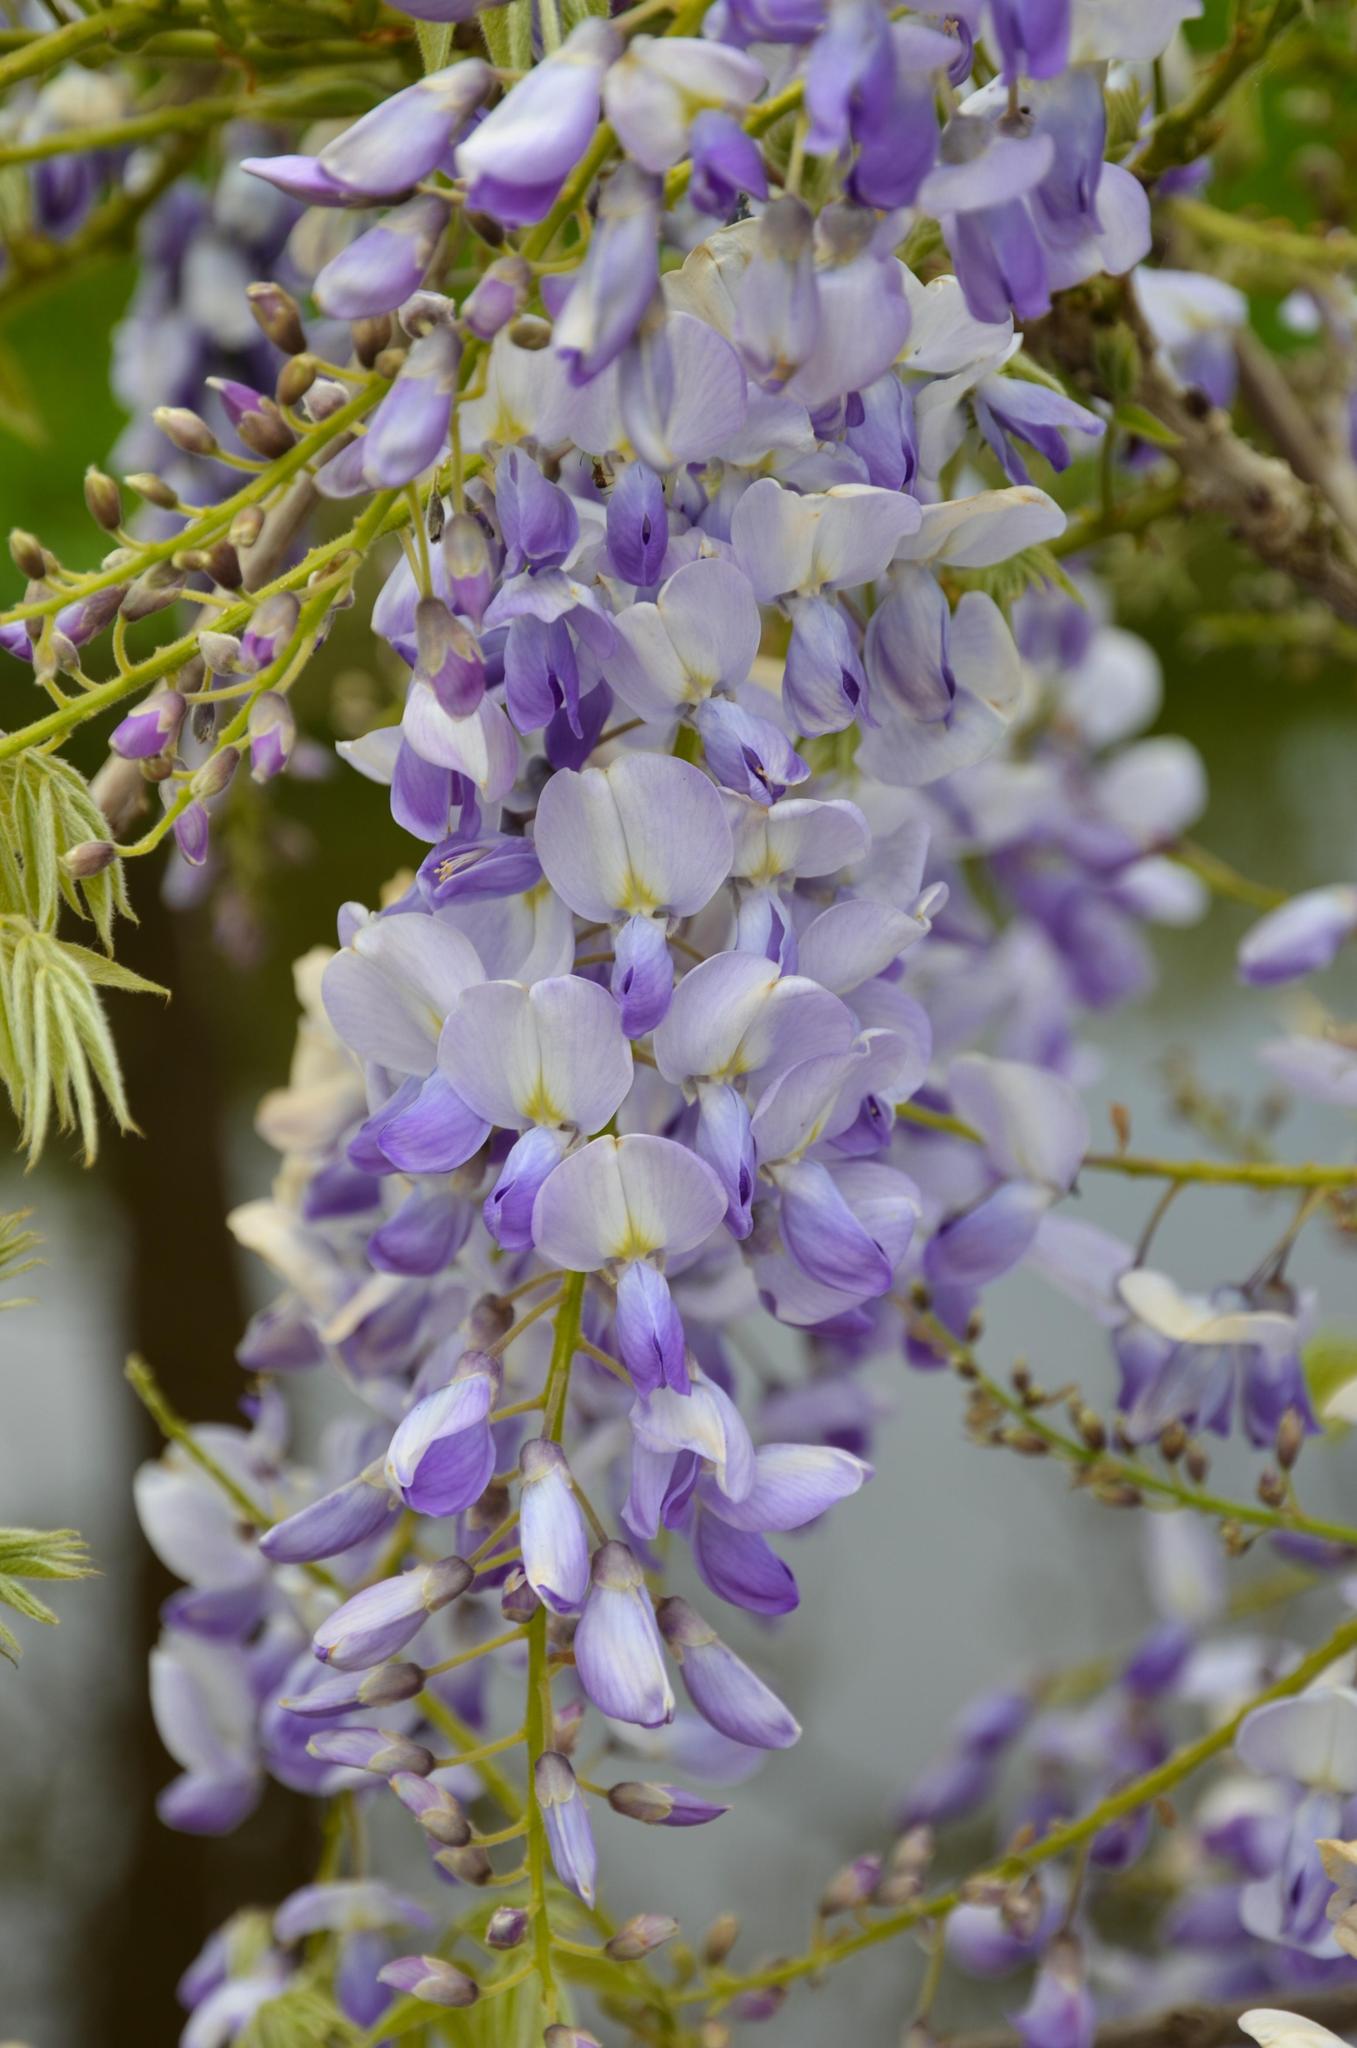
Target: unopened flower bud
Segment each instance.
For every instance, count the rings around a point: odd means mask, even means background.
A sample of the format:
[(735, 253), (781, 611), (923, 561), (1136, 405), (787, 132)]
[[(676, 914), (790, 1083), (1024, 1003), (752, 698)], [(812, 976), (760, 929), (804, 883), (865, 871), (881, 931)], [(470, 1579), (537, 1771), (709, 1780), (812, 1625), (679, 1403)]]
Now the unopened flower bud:
[(196, 798), (207, 799), (221, 792), (228, 786), (239, 764), (240, 754), (237, 748), (230, 746), (224, 748), (203, 766), (192, 778), (190, 785), (192, 795)]
[(1187, 1473), (1195, 1484), (1203, 1484), (1209, 1474), (1210, 1460), (1202, 1446), (1196, 1442), (1189, 1446), (1184, 1460)]
[(201, 746), (209, 747), (216, 733), (216, 707), (209, 699), (194, 704), (190, 714), (190, 729), (194, 741)]
[(1305, 1436), (1305, 1427), (1300, 1411), (1290, 1406), (1284, 1413), (1278, 1426), (1275, 1442), (1275, 1454), (1282, 1471), (1290, 1471), (1294, 1466), (1303, 1447)]
[(172, 558), (176, 567), (189, 572), (209, 575), (211, 579), (227, 588), (239, 588), (244, 580), (235, 549), (224, 539), (205, 549), (194, 548), (181, 551)]
[(385, 313), (356, 320), (350, 324), (355, 355), (364, 367), (371, 368), (380, 354), (389, 344), (393, 329), (390, 315)]
[(158, 563), (134, 581), (123, 598), (120, 608), (121, 614), (127, 623), (132, 624), (168, 608), (179, 600), (185, 587), (185, 577), (168, 563)]
[(453, 1964), (432, 1956), (404, 1956), (384, 1965), (377, 1972), (378, 1980), (404, 1994), (426, 2003), (453, 2009), (465, 2008), (474, 2004), (480, 1995), (479, 1988), (473, 1979)]
[(444, 1786), (431, 1780), (427, 1775), (402, 1772), (392, 1775), (391, 1788), (430, 1839), (446, 1849), (462, 1849), (471, 1842), (471, 1829), (460, 1801)]
[(147, 698), (123, 719), (113, 731), (109, 743), (112, 750), (127, 759), (148, 760), (165, 752), (177, 738), (186, 709), (184, 698), (176, 690), (163, 690)]
[(1274, 1467), (1267, 1467), (1260, 1475), (1257, 1482), (1257, 1494), (1264, 1505), (1274, 1508), (1280, 1507), (1286, 1500), (1288, 1488), (1286, 1478)]
[(531, 1620), (541, 1604), (521, 1569), (515, 1568), (509, 1575), (502, 1588), (500, 1602), (503, 1618), (510, 1623), (525, 1624)]
[(250, 505), (242, 508), (232, 519), (228, 532), (228, 540), (238, 550), (247, 550), (254, 544), (262, 530), (265, 519), (263, 509), (257, 505)]
[(219, 445), (215, 436), (205, 422), (192, 410), (182, 407), (161, 406), (153, 409), (152, 418), (154, 423), (174, 445), (187, 453), (204, 456), (216, 454)]
[(515, 320), (508, 330), (511, 342), (516, 346), (530, 352), (539, 352), (549, 347), (552, 337), (552, 330), (548, 322), (535, 315), (525, 315)]
[(296, 738), (296, 720), (288, 699), (276, 691), (265, 691), (251, 705), (248, 724), (252, 779), (260, 783), (273, 779), (287, 766)]
[(295, 445), (296, 436), (272, 400), (264, 399), (257, 410), (245, 413), (236, 425), (236, 434), (248, 449), (266, 460), (276, 459)]
[(267, 338), (286, 354), (297, 355), (306, 349), (306, 338), (297, 301), (281, 286), (271, 281), (252, 282), (246, 289), (246, 297), (255, 319)]
[(318, 377), (307, 393), (302, 409), (308, 419), (318, 426), (322, 420), (328, 420), (349, 402), (349, 395), (345, 388), (332, 377)]
[(701, 2025), (698, 2036), (699, 2048), (729, 2048), (733, 2037), (730, 2029), (723, 2020), (716, 2018), (707, 2018)]
[(678, 1921), (666, 1914), (642, 1913), (630, 1917), (605, 1944), (605, 1953), (616, 1961), (635, 1961), (668, 1942), (678, 1931)]
[(515, 1318), (513, 1304), (494, 1294), (486, 1294), (479, 1297), (469, 1313), (466, 1324), (469, 1348), (482, 1349), (504, 1336), (513, 1325)]
[(178, 495), (168, 483), (152, 472), (136, 472), (125, 476), (124, 483), (145, 501), (165, 510), (175, 510), (179, 504)]
[(553, 2023), (546, 2028), (542, 2036), (543, 2048), (602, 2048), (595, 2036), (579, 2028), (561, 2023)]
[(485, 1930), (485, 1940), (488, 1946), (498, 1950), (508, 1950), (519, 1946), (525, 1938), (530, 1924), (530, 1917), (523, 1908), (504, 1906), (496, 1909), (492, 1914)]
[(376, 358), (372, 367), (376, 375), (389, 380), (395, 378), (405, 363), (408, 352), (404, 346), (392, 345), (383, 349)]
[(727, 1912), (719, 1916), (712, 1922), (705, 1935), (702, 1947), (702, 1959), (709, 1968), (717, 1968), (728, 1958), (736, 1943), (740, 1932), (740, 1921), (735, 1914)]
[(322, 1730), (308, 1740), (307, 1753), (317, 1759), (389, 1777), (396, 1773), (426, 1777), (435, 1767), (435, 1758), (427, 1748), (394, 1731), (350, 1726)]
[(837, 1872), (823, 1891), (819, 1904), (819, 1911), (823, 1918), (858, 1908), (872, 1897), (882, 1873), (882, 1860), (879, 1855), (866, 1854), (855, 1859)]
[(114, 532), (121, 526), (123, 516), (120, 492), (114, 479), (91, 465), (84, 475), (84, 493), (86, 506), (95, 522), (105, 531)]
[(105, 840), (87, 840), (70, 847), (61, 857), (61, 864), (74, 880), (90, 879), (105, 871), (117, 857), (117, 848), (112, 842)]
[(524, 259), (517, 256), (505, 256), (491, 264), (463, 303), (462, 316), (470, 332), (484, 340), (490, 340), (506, 324), (520, 314), (527, 301), (532, 281), (530, 269)]
[(443, 535), (443, 556), (448, 575), (450, 600), (479, 627), (494, 587), (486, 535), (478, 520), (470, 514), (459, 512), (447, 523)]
[(24, 530), (16, 528), (9, 534), (9, 549), (14, 562), (24, 576), (32, 581), (41, 581), (48, 573), (46, 552), (37, 537)]
[(356, 1689), (358, 1703), (363, 1706), (396, 1704), (413, 1697), (424, 1688), (425, 1678), (422, 1668), (413, 1662), (392, 1660), (377, 1666), (360, 1676)]
[(649, 1825), (676, 1826), (698, 1825), (723, 1815), (729, 1808), (703, 1799), (678, 1787), (653, 1782), (623, 1781), (613, 1785), (608, 1792), (609, 1803), (616, 1812)]
[(294, 407), (311, 388), (319, 375), (320, 365), (317, 359), (306, 352), (292, 357), (282, 366), (275, 384), (276, 402), (283, 407)]
[(462, 1883), (477, 1887), (487, 1885), (494, 1873), (490, 1858), (479, 1845), (473, 1843), (463, 1847), (451, 1847), (439, 1850), (434, 1857), (435, 1862)]
[(1175, 1462), (1182, 1456), (1188, 1445), (1188, 1432), (1180, 1419), (1173, 1419), (1161, 1433), (1159, 1441), (1162, 1454), (1169, 1463)]

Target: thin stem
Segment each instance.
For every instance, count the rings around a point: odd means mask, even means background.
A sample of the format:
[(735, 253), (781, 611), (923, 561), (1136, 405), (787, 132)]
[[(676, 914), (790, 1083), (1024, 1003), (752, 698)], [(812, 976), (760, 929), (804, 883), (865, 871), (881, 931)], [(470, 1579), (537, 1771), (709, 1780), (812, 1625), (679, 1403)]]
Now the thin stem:
[[(248, 1494), (199, 1441), (187, 1421), (179, 1415), (161, 1389), (150, 1366), (135, 1353), (127, 1358), (124, 1373), (131, 1387), (167, 1440), (175, 1442), (227, 1497), (253, 1529), (261, 1534), (274, 1526), (275, 1518)], [(334, 1576), (320, 1564), (310, 1562), (304, 1568), (310, 1577), (336, 1591), (343, 1590)]]
[(1357, 1617), (1350, 1617), (1286, 1675), (1248, 1700), (1229, 1719), (1195, 1741), (1180, 1747), (1162, 1764), (1121, 1787), (1081, 1817), (1053, 1828), (1024, 1850), (1004, 1856), (952, 1888), (898, 1910), (827, 1945), (743, 1976), (721, 1976), (711, 1984), (680, 1989), (671, 1995), (677, 2005), (715, 1999), (723, 2003), (744, 1991), (785, 1986), (894, 1938), (922, 1924), (946, 1919), (963, 1901), (971, 1887), (984, 1880), (1015, 1881), (1037, 1867), (1069, 1853), (1113, 1822), (1152, 1803), (1232, 1746), (1243, 1720), (1260, 1706), (1297, 1694), (1317, 1679), (1340, 1657), (1357, 1646)]
[(437, 1664), (426, 1669), (426, 1677), (440, 1675), (475, 1661), (502, 1648), (522, 1641), (526, 1633), (526, 1628), (519, 1626), (484, 1641), (466, 1650), (453, 1655)]
[[(1120, 1153), (1088, 1153), (1082, 1163), (1083, 1168), (1137, 1178), (1164, 1179), (1184, 1183), (1243, 1186), (1270, 1190), (1292, 1188), (1357, 1188), (1357, 1165), (1243, 1161), (1181, 1160)], [(919, 1127), (980, 1144), (981, 1135), (959, 1118), (909, 1102), (895, 1105), (895, 1115)]]
[(489, 1356), (498, 1357), (530, 1326), (556, 1309), (563, 1299), (563, 1294), (555, 1294), (526, 1312), (501, 1336), (485, 1347)]
[(965, 1370), (966, 1380), (1020, 1422), (1023, 1428), (1045, 1443), (1048, 1450), (1080, 1470), (1089, 1483), (1126, 1486), (1221, 1520), (1265, 1529), (1305, 1534), (1346, 1547), (1357, 1547), (1357, 1528), (1305, 1514), (1294, 1508), (1277, 1509), (1208, 1492), (1160, 1473), (1139, 1460), (1095, 1449), (1044, 1421), (1040, 1412), (983, 1370), (970, 1346), (953, 1337), (937, 1317), (928, 1312), (921, 1317), (935, 1341)]
[(453, 1744), (456, 1751), (455, 1761), (472, 1765), (476, 1768), (486, 1791), (509, 1817), (516, 1818), (523, 1812), (523, 1801), (512, 1783), (488, 1759), (502, 1750), (510, 1748), (523, 1738), (522, 1733), (485, 1744), (479, 1742), (476, 1733), (437, 1693), (427, 1689), (417, 1697), (419, 1709)]

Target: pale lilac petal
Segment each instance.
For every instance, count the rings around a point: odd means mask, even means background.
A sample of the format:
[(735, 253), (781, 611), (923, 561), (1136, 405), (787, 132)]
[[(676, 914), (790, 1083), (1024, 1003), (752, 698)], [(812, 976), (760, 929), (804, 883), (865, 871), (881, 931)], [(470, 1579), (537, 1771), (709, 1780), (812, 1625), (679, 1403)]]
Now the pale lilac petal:
[(1005, 1177), (1026, 1179), (1063, 1192), (1071, 1186), (1090, 1142), (1087, 1111), (1071, 1084), (1051, 1072), (1017, 1062), (992, 1060), (979, 1055), (966, 1055), (953, 1062), (948, 1071), (948, 1090), (957, 1114), (979, 1131), (994, 1168)]
[(838, 1502), (853, 1495), (872, 1474), (872, 1467), (846, 1451), (826, 1446), (806, 1444), (773, 1444), (760, 1446), (755, 1456), (752, 1486), (743, 1499), (722, 1502), (719, 1513), (734, 1527), (764, 1532), (793, 1530), (805, 1526)]
[(1234, 1741), (1237, 1754), (1254, 1770), (1269, 1777), (1282, 1777), (1310, 1787), (1351, 1795), (1357, 1791), (1357, 1692), (1345, 1686), (1322, 1687), (1291, 1699), (1276, 1701), (1256, 1709), (1243, 1722)]
[(676, 1703), (665, 1666), (660, 1637), (641, 1569), (627, 1546), (611, 1541), (594, 1554), (592, 1586), (573, 1642), (579, 1681), (591, 1702), (610, 1717), (644, 1727), (656, 1727), (672, 1720)]
[(685, 1685), (696, 1709), (713, 1727), (735, 1741), (757, 1748), (787, 1748), (799, 1739), (801, 1728), (781, 1701), (719, 1638), (685, 1601), (671, 1597), (660, 1605), (659, 1622), (668, 1643), (679, 1657)]
[(539, 1597), (557, 1613), (571, 1612), (582, 1606), (590, 1585), (590, 1552), (583, 1516), (571, 1486), (569, 1466), (559, 1447), (545, 1438), (527, 1442), (520, 1453), (520, 1532), (525, 1576)]
[(647, 1260), (631, 1260), (623, 1265), (618, 1276), (614, 1331), (621, 1360), (636, 1387), (644, 1394), (666, 1386), (685, 1396), (689, 1390), (684, 1327), (663, 1274)]
[(632, 1260), (663, 1252), (678, 1254), (695, 1250), (723, 1220), (726, 1198), (716, 1175), (682, 1144), (656, 1136), (599, 1137), (561, 1162), (542, 1187), (534, 1207), (534, 1242), (543, 1257), (570, 1271), (591, 1271), (611, 1259)]
[(603, 988), (576, 975), (539, 980), (529, 990), (511, 981), (487, 982), (464, 992), (443, 1026), (438, 1055), (441, 1069), (464, 1100), (493, 1123), (505, 1128), (570, 1125), (588, 1135), (610, 1120), (632, 1085), (632, 1058), (615, 1002)]
[(622, 755), (607, 768), (559, 772), (548, 781), (539, 800), (534, 838), (543, 870), (554, 889), (580, 916), (610, 921), (617, 913), (690, 915), (705, 905), (730, 870), (731, 838), (721, 797), (703, 771), (670, 756), (633, 753)]
[(693, 1561), (704, 1583), (718, 1597), (751, 1612), (771, 1617), (793, 1611), (800, 1601), (794, 1574), (759, 1534), (733, 1527), (716, 1512), (703, 1509), (698, 1511), (692, 1537)]

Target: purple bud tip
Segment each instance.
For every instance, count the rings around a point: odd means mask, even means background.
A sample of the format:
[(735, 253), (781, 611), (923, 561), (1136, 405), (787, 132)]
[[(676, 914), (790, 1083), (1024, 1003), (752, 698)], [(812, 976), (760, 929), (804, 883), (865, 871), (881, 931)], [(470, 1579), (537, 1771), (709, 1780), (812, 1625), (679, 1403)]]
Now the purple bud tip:
[(509, 1907), (500, 1907), (492, 1913), (485, 1932), (485, 1940), (488, 1946), (498, 1950), (512, 1949), (520, 1945), (525, 1938), (530, 1924), (529, 1916), (523, 1908)]
[(397, 1772), (390, 1777), (391, 1788), (430, 1839), (449, 1849), (462, 1849), (470, 1843), (471, 1829), (459, 1800), (445, 1786), (433, 1782), (423, 1773)]
[(618, 1962), (637, 1960), (670, 1940), (678, 1931), (678, 1922), (666, 1914), (642, 1913), (630, 1917), (605, 1944), (605, 1953)]
[(473, 2005), (479, 1997), (479, 1987), (465, 1972), (437, 1957), (413, 1955), (398, 1958), (378, 1969), (378, 1980), (404, 1994), (431, 2004), (449, 2008), (464, 2008)]

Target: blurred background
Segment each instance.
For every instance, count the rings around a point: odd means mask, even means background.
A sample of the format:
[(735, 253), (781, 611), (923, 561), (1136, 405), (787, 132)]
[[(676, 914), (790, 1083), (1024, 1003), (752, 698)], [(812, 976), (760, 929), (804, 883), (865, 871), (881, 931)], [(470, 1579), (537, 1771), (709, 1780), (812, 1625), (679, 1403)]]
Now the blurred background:
[[(256, 1098), (285, 1074), (295, 1023), (289, 963), (333, 934), (335, 907), (350, 894), (370, 901), (404, 854), (381, 791), (341, 768), (324, 780), (285, 779), (234, 808), (236, 895), (226, 909), (169, 907), (150, 861), (131, 877), (139, 925), (120, 939), (119, 959), (174, 990), (173, 1002), (114, 996), (110, 1004), (140, 1137), (108, 1138), (96, 1170), (82, 1174), (58, 1144), (30, 1178), (0, 1151), (0, 1210), (32, 1207), (46, 1264), (19, 1284), (36, 1304), (0, 1318), (0, 1522), (79, 1527), (103, 1576), (56, 1590), (60, 1629), (26, 1628), (23, 1669), (0, 1668), (0, 2035), (36, 2048), (157, 2048), (178, 2038), (173, 1984), (208, 1932), (241, 1903), (274, 1901), (310, 1873), (316, 1851), (314, 1810), (277, 1787), (237, 1836), (204, 1843), (160, 1828), (152, 1800), (171, 1774), (145, 1705), (146, 1657), (170, 1583), (141, 1540), (131, 1511), (131, 1474), (158, 1446), (121, 1373), (129, 1349), (146, 1354), (173, 1403), (192, 1420), (229, 1416), (242, 1388), (233, 1345), (267, 1284), (237, 1253), (223, 1220), (232, 1205), (266, 1190), (273, 1159), (251, 1129)], [(603, 1852), (614, 1897), (678, 1915), (691, 1935), (724, 1907), (746, 1918), (742, 1958), (803, 1944), (819, 1890), (841, 1861), (871, 1845), (966, 1695), (1007, 1675), (1125, 1645), (1146, 1619), (1138, 1523), (1071, 1498), (1058, 1471), (974, 1449), (962, 1434), (960, 1389), (884, 1359), (872, 1375), (891, 1411), (879, 1437), (876, 1484), (794, 1552), (803, 1604), (792, 1625), (758, 1643), (759, 1660), (807, 1725), (804, 1743), (738, 1792), (739, 1825), (661, 1836), (611, 1819)], [(1286, 890), (1355, 873), (1357, 718), (1351, 657), (1325, 629), (1298, 651), (1280, 593), (1223, 542), (1177, 526), (1169, 539), (1112, 557), (1119, 615), (1158, 647), (1167, 679), (1160, 729), (1186, 735), (1207, 759), (1211, 794), (1199, 841), (1259, 880)], [(1281, 1000), (1234, 988), (1233, 947), (1251, 912), (1218, 902), (1201, 928), (1163, 935), (1155, 995), (1088, 1033), (1105, 1066), (1095, 1103), (1131, 1106), (1135, 1149), (1200, 1153), (1205, 1142), (1179, 1119), (1166, 1051), (1247, 1114), (1268, 1089), (1252, 1050), (1280, 1024)], [(35, 441), (0, 435), (0, 530), (22, 523), (70, 561), (93, 559), (96, 539), (79, 502), (84, 465), (105, 459), (123, 422), (106, 390), (110, 335), (134, 282), (130, 266), (112, 265), (31, 307), (3, 330), (4, 361), (22, 364), (42, 431)], [(1110, 1399), (1113, 1368), (1090, 1325), (1030, 1278), (995, 1293), (988, 1344), (996, 1369), (1023, 1352), (1047, 1385), (1078, 1377), (1098, 1405)], [(1278, 1233), (1283, 1213), (1229, 1192), (1187, 1192), (1163, 1241), (1180, 1282), (1205, 1285), (1244, 1273)], [(1281, 84), (1257, 116), (1267, 148), (1240, 161), (1234, 197), (1272, 196), (1296, 216), (1313, 203), (1314, 90)], [(903, 1944), (878, 1950), (834, 1985), (834, 2029), (870, 2048), (894, 2043), (918, 1957)], [(345, 703), (382, 695), (357, 612), (306, 679), (302, 721), (326, 746), (343, 728)], [(1323, 1290), (1327, 1326), (1357, 1325), (1355, 1269), (1341, 1244), (1312, 1226), (1292, 1270)], [(1084, 1189), (1084, 1214), (1134, 1237), (1156, 1190), (1102, 1179)], [(1275, 596), (1279, 625), (1226, 648), (1201, 631), (1200, 619)], [(1329, 1114), (1290, 1111), (1276, 1142), (1289, 1157), (1342, 1156)], [(1357, 1452), (1342, 1448), (1311, 1470), (1306, 1506), (1339, 1511)], [(788, 2048), (824, 2043), (815, 1991), (797, 1998), (773, 2030)], [(32, 716), (29, 676), (8, 660), (0, 674), (0, 726)], [(1259, 323), (1276, 340), (1275, 305), (1262, 302)], [(93, 744), (74, 755), (89, 773), (102, 757)], [(1336, 976), (1324, 993), (1341, 1012), (1346, 991)]]

